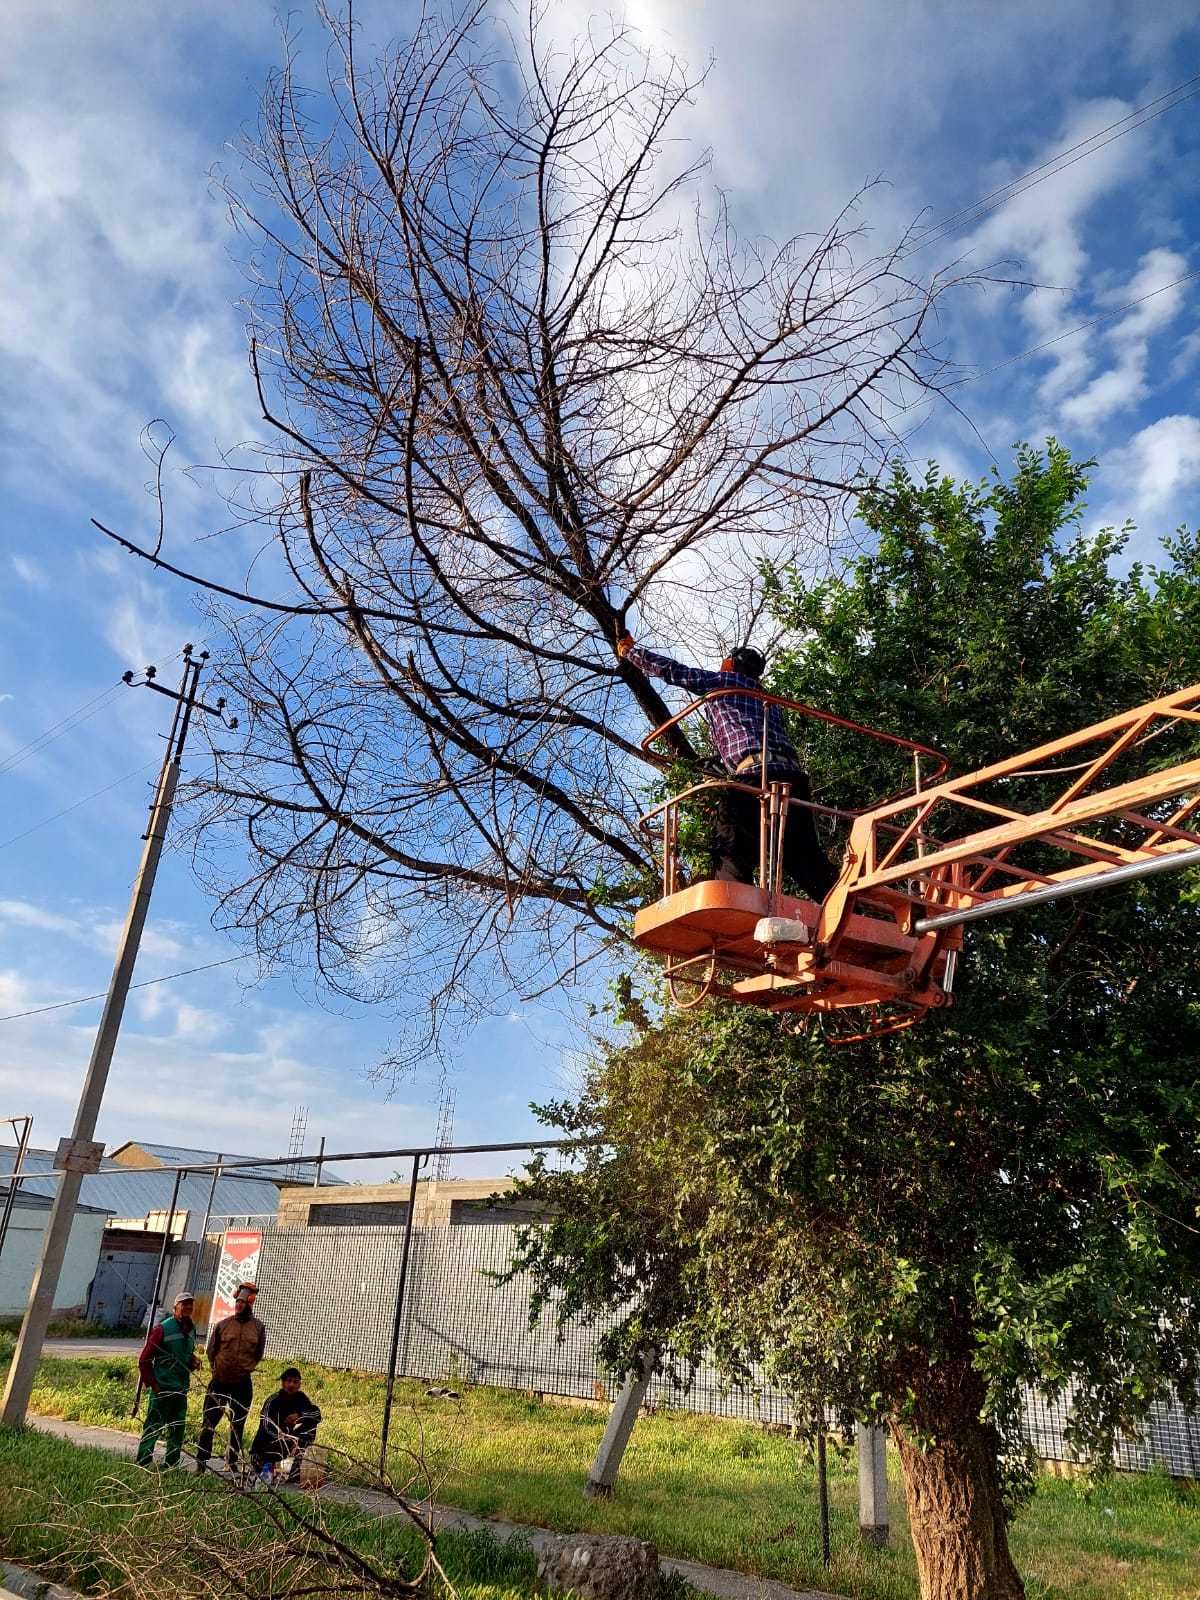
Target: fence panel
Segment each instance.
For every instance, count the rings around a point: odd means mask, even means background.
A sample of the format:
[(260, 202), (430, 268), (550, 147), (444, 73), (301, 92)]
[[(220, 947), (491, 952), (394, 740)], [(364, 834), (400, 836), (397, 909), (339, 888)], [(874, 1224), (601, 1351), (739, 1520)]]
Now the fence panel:
[[(427, 1227), (413, 1230), (396, 1375), (437, 1382), (486, 1384), (581, 1399), (612, 1399), (612, 1384), (597, 1358), (598, 1339), (617, 1317), (613, 1312), (594, 1323), (573, 1321), (558, 1336), (552, 1299), (537, 1327), (529, 1328), (530, 1283), (521, 1279), (498, 1285), (492, 1275), (506, 1270), (512, 1258), (518, 1227), (498, 1224), (490, 1227)], [(387, 1366), (404, 1234), (402, 1225), (268, 1230), (263, 1237), (257, 1278), (271, 1352), (336, 1368), (384, 1373)], [(730, 1388), (711, 1367), (701, 1366), (688, 1389), (680, 1391), (667, 1377), (654, 1379), (646, 1396), (650, 1404), (760, 1422), (790, 1424), (793, 1412), (786, 1394), (765, 1384), (758, 1390)], [(1174, 1401), (1156, 1406), (1140, 1439), (1119, 1445), (1114, 1464), (1135, 1472), (1157, 1466), (1176, 1477), (1200, 1478), (1200, 1418)], [(1064, 1438), (1070, 1399), (1051, 1401), (1031, 1390), (1025, 1396), (1025, 1429), (1038, 1457), (1048, 1460), (1073, 1460)]]

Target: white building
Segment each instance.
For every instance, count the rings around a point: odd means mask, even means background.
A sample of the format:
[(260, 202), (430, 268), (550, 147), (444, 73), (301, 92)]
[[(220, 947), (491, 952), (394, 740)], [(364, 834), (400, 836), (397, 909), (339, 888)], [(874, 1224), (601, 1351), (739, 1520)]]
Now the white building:
[[(36, 1266), (40, 1260), (44, 1230), (52, 1203), (45, 1196), (19, 1194), (15, 1201), (0, 1257), (0, 1316), (13, 1316), (25, 1312)], [(56, 1311), (77, 1311), (82, 1314), (87, 1305), (90, 1287), (96, 1274), (104, 1230), (108, 1220), (108, 1212), (93, 1206), (79, 1205), (76, 1212), (54, 1302)]]

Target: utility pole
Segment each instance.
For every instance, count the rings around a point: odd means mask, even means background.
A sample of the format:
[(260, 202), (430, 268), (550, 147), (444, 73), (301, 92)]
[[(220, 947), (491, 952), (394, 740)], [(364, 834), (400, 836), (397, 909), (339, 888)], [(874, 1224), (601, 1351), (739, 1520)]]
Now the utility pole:
[[(140, 683), (174, 701), (172, 722), (150, 812), (149, 825), (116, 960), (70, 1137), (59, 1141), (55, 1166), (62, 1173), (44, 1234), (42, 1252), (9, 1371), (0, 1420), (7, 1426), (23, 1425), (49, 1322), (84, 1175), (99, 1171), (104, 1146), (94, 1135), (166, 834), (192, 716), (197, 710), (219, 717), (226, 727), (237, 727), (236, 718), (225, 719), (223, 698), (210, 707), (198, 699), (198, 682), (209, 652), (194, 656), (191, 644), (184, 647), (182, 676), (177, 691), (156, 683), (156, 668), (148, 666)], [(124, 673), (125, 684), (134, 685), (134, 673)]]

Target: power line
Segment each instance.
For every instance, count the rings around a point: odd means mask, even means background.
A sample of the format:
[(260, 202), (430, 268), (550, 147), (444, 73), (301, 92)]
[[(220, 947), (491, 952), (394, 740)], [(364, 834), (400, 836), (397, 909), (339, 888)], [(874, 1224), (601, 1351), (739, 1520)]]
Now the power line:
[[(130, 989), (140, 989), (209, 970), (246, 959), (245, 952), (233, 956), (188, 969), (184, 969), (149, 980), (145, 980), (129, 985)], [(105, 998), (107, 991), (93, 994), (0, 1017), (0, 1022), (17, 1020), (66, 1008)]]
[(1172, 288), (1200, 277), (1200, 269), (1194, 269), (1135, 299), (1125, 302), (1028, 349), (1010, 357), (983, 371), (960, 381), (966, 383), (988, 376), (1004, 368), (1033, 356), (1067, 338), (1136, 307)]
[[(0, 774), (6, 773), (41, 751), (48, 745), (88, 720), (105, 708), (125, 685), (122, 679), (100, 692), (0, 761)], [(172, 661), (183, 656), (185, 652), (181, 651), (171, 656)], [(188, 646), (189, 650), (202, 646), (207, 640), (200, 640), (200, 646)]]
[[(944, 385), (944, 389), (957, 388), (979, 381), (1004, 369), (1034, 356), (1064, 340), (1114, 318), (1179, 285), (1200, 278), (1200, 267), (1179, 276), (1143, 295), (1113, 307), (1034, 346), (1004, 359), (992, 366), (951, 381)], [(895, 415), (900, 416), (928, 402), (929, 396), (923, 396), (896, 411)]]
[(100, 692), (75, 710), (62, 718), (0, 762), (0, 774), (6, 773), (45, 748), (60, 737), (82, 724), (103, 709), (123, 686), (119, 681)]
[(130, 779), (153, 768), (158, 762), (151, 762), (131, 771), (86, 795), (69, 806), (31, 825), (20, 833), (0, 842), (0, 849), (6, 848), (24, 839), (34, 832), (68, 815), (94, 799), (116, 788)]
[(1079, 141), (924, 230), (904, 252), (906, 256), (961, 229), (968, 222), (975, 220), (1122, 137), (1200, 94), (1200, 73), (1174, 86), (1153, 100), (1133, 109), (1123, 117)]

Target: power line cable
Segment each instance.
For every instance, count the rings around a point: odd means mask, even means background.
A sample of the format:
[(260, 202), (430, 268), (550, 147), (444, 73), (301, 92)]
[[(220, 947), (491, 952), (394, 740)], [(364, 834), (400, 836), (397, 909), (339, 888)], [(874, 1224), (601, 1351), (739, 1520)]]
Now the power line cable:
[(6, 773), (41, 751), (53, 742), (99, 713), (124, 686), (119, 682), (111, 685), (14, 751), (0, 763), (0, 774)]
[[(130, 989), (139, 989), (224, 966), (247, 958), (245, 952), (233, 956), (188, 969), (184, 969), (130, 985)], [(106, 998), (107, 990), (97, 993), (12, 1014), (0, 1016), (0, 1022), (22, 1019)]]
[[(51, 743), (96, 715), (108, 705), (125, 685), (122, 679), (100, 692), (0, 761), (0, 776), (38, 753)], [(169, 658), (172, 662), (181, 658), (184, 653), (181, 649)], [(207, 642), (206, 638), (193, 648), (199, 649)]]
[(1194, 269), (1141, 296), (1119, 305), (996, 364), (979, 373), (959, 381), (963, 383), (976, 381), (1039, 353), (1065, 339), (1134, 308), (1170, 289), (1200, 277), (1200, 269)]
[[(1200, 278), (1200, 267), (1179, 276), (1143, 295), (1113, 307), (1038, 344), (1004, 359), (992, 366), (951, 381), (944, 385), (945, 389), (957, 388), (979, 381), (1004, 369), (1034, 356), (1064, 340), (1114, 318), (1179, 285)], [(928, 403), (930, 397), (926, 395), (899, 409), (895, 414), (899, 416)]]
[(905, 257), (929, 244), (960, 230), (968, 222), (974, 221), (1111, 143), (1200, 94), (1200, 73), (1181, 82), (1155, 99), (1133, 109), (1123, 117), (1048, 158), (1043, 162), (924, 230), (904, 252)]
[(40, 829), (68, 815), (94, 799), (116, 788), (130, 779), (153, 769), (158, 762), (151, 762), (137, 768), (84, 796), (72, 804), (53, 814), (31, 825), (18, 834), (0, 842), (0, 850), (19, 842)]

